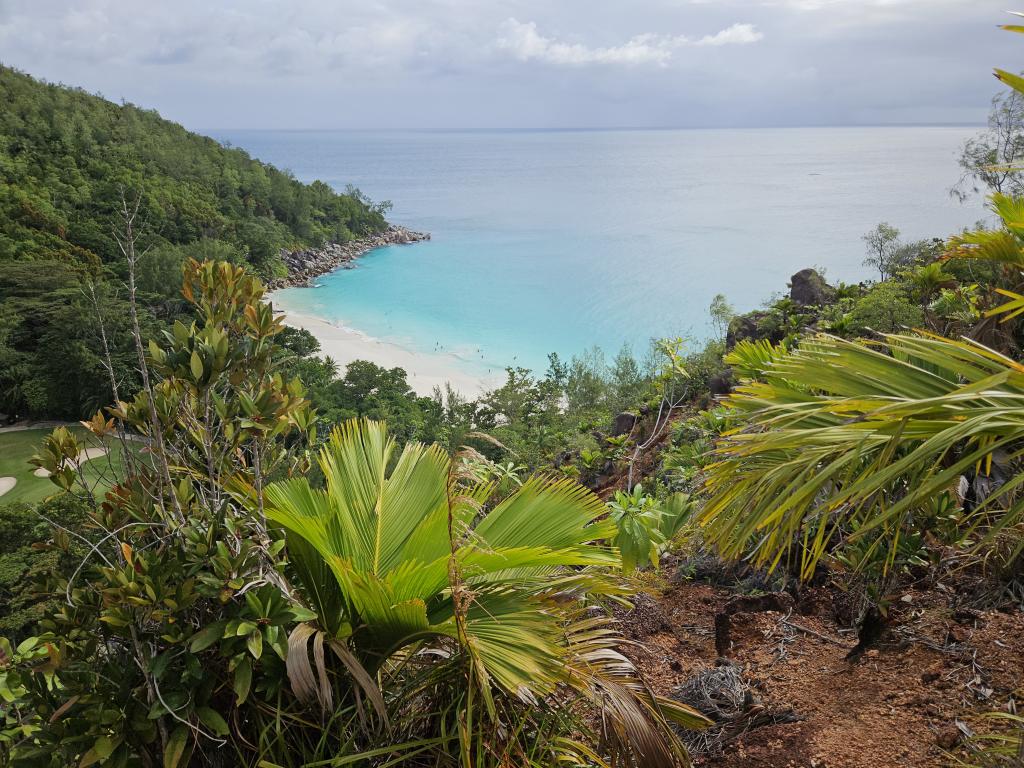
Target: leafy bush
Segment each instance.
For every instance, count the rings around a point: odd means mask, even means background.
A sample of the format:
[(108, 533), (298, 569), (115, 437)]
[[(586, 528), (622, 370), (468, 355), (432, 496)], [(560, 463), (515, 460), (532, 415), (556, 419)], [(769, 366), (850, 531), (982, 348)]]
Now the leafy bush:
[(645, 494), (639, 483), (630, 492), (616, 491), (614, 499), (608, 505), (610, 518), (617, 528), (614, 542), (621, 554), (623, 569), (627, 574), (648, 563), (657, 568), (660, 555), (678, 532), (683, 524), (691, 515), (694, 505), (686, 494), (676, 493), (663, 502)]
[(880, 334), (897, 332), (924, 326), (924, 313), (919, 305), (911, 303), (902, 287), (892, 282), (884, 282), (876, 285), (854, 304), (850, 318), (851, 326), (861, 333), (875, 332)]
[(703, 411), (690, 418), (678, 422), (672, 430), (671, 445), (663, 452), (660, 470), (662, 480), (669, 489), (677, 491), (692, 491), (697, 489), (699, 474), (703, 468), (714, 461), (712, 453), (714, 442), (720, 434), (732, 428), (733, 421), (727, 409), (720, 407)]
[[(186, 269), (184, 289), (203, 325), (178, 323), (161, 340), (150, 343), (142, 393), (113, 407), (111, 419), (98, 415), (87, 425), (97, 441), (121, 440), (131, 430), (148, 443), (144, 461), (126, 450), (127, 477), (99, 504), (90, 504), (86, 521), (51, 544), (61, 566), (44, 575), (44, 587), (57, 600), (40, 623), (41, 633), (2, 673), (8, 685), (21, 691), (5, 708), (5, 716), (21, 736), (6, 756), (16, 764), (59, 766), (90, 763), (187, 765), (191, 756), (222, 746), (244, 763), (268, 726), (281, 734), (296, 722), (287, 697), (283, 627), (304, 615), (288, 597), (279, 552), (262, 515), (253, 515), (233, 500), (230, 490), (261, 489), (269, 476), (297, 465), (302, 434), (313, 422), (296, 382), (284, 383), (276, 369), (274, 338), (282, 326), (260, 302), (263, 287), (237, 267), (191, 263)], [(79, 442), (68, 430), (56, 430), (35, 460), (66, 491), (79, 482)], [(35, 655), (42, 649), (49, 662), (40, 666)]]

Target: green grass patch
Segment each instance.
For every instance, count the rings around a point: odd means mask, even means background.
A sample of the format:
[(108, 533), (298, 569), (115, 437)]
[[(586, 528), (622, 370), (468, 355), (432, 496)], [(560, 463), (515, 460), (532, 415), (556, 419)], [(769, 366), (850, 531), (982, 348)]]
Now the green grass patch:
[[(0, 433), (0, 478), (12, 477), (17, 481), (12, 489), (0, 496), (0, 504), (19, 502), (34, 504), (53, 494), (60, 493), (60, 489), (47, 477), (39, 477), (33, 474), (36, 468), (28, 460), (39, 451), (43, 440), (52, 431), (48, 429), (30, 429), (21, 431)], [(97, 494), (102, 494), (118, 479), (123, 478), (122, 447), (116, 440), (109, 440), (104, 445), (108, 450), (108, 454), (84, 462), (83, 469), (88, 483)], [(81, 427), (69, 427), (84, 447), (95, 447), (97, 442), (86, 438), (90, 434)], [(133, 446), (132, 451), (139, 450)]]

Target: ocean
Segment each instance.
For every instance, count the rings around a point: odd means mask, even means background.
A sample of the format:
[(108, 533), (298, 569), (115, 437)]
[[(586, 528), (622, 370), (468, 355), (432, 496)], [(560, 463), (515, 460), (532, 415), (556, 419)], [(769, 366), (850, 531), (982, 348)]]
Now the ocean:
[(568, 358), (598, 345), (610, 358), (625, 344), (642, 356), (652, 338), (683, 336), (697, 346), (712, 332), (707, 308), (715, 294), (722, 293), (739, 311), (751, 310), (785, 290), (789, 275), (808, 266), (823, 269), (829, 282), (869, 279), (861, 236), (883, 220), (897, 226), (906, 238), (943, 237), (975, 223), (986, 215), (981, 200), (962, 206), (947, 191), (960, 178), (956, 158), (963, 141), (979, 129), (956, 127), (785, 128), (781, 129), (421, 133), (222, 131), (212, 135), (293, 173), (302, 181), (323, 180), (339, 190), (352, 183), (375, 200), (392, 200), (391, 221), (432, 233), (431, 242), (380, 249), (360, 258), (357, 268), (323, 276), (314, 288), (294, 288), (274, 294), (283, 310), (311, 315), (418, 352), (455, 354), (467, 371), (483, 374), (516, 365), (543, 371), (551, 351)]

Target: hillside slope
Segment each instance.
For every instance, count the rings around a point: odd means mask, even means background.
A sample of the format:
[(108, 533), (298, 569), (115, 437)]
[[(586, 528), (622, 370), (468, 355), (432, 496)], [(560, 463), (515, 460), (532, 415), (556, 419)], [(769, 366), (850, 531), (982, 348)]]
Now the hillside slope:
[[(122, 227), (118, 214), (124, 199), (138, 206), (139, 249), (146, 251), (136, 274), (144, 336), (152, 337), (189, 312), (180, 295), (181, 267), (187, 258), (224, 260), (249, 265), (265, 279), (286, 274), (280, 252), (370, 236), (386, 230), (385, 205), (373, 205), (354, 189), (340, 195), (323, 183), (302, 184), (289, 174), (161, 118), (156, 112), (118, 104), (76, 89), (44, 83), (9, 68), (0, 69), (0, 280), (0, 416), (83, 418), (111, 400), (114, 378), (124, 398), (137, 388), (137, 357), (130, 342), (125, 284), (126, 266), (115, 235)], [(102, 319), (114, 370), (107, 371), (100, 327)]]
[(119, 254), (111, 232), (111, 214), (120, 201), (121, 189), (142, 195), (142, 215), (159, 243), (184, 244), (213, 239), (231, 246), (263, 272), (270, 272), (280, 247), (343, 241), (385, 228), (382, 210), (369, 204), (355, 194), (338, 194), (321, 181), (303, 185), (290, 174), (253, 159), (243, 151), (190, 132), (150, 111), (129, 104), (119, 105), (77, 89), (47, 84), (11, 69), (0, 66), (0, 174), (0, 259), (45, 259), (57, 257), (110, 262)]

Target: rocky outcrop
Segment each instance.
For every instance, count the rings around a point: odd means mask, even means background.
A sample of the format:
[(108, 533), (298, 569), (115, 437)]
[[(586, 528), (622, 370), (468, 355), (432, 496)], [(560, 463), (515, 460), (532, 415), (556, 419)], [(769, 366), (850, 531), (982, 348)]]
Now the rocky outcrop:
[(794, 303), (804, 306), (822, 306), (831, 302), (834, 297), (835, 292), (833, 288), (827, 284), (822, 275), (812, 268), (807, 268), (798, 272), (791, 277), (790, 284), (790, 298)]
[[(756, 341), (764, 339), (776, 344), (785, 338), (786, 332), (779, 321), (777, 304), (768, 310), (756, 310), (746, 314), (734, 317), (730, 322), (727, 332), (726, 347), (730, 350), (739, 342), (745, 340)], [(789, 298), (804, 319), (803, 328), (814, 320), (807, 313), (816, 314), (813, 310), (802, 310), (807, 307), (823, 307), (832, 303), (836, 297), (836, 289), (829, 285), (818, 271), (812, 268), (807, 268), (796, 273), (791, 277)]]
[(611, 435), (614, 436), (620, 436), (626, 434), (631, 433), (638, 420), (637, 414), (629, 412), (622, 412), (617, 415), (613, 421)]
[(745, 340), (756, 341), (760, 339), (767, 339), (774, 343), (782, 340), (782, 334), (776, 330), (769, 331), (763, 328), (762, 323), (770, 314), (761, 310), (757, 310), (750, 313), (734, 317), (730, 323), (727, 334), (726, 343), (727, 349), (731, 350), (739, 342)]
[(708, 381), (708, 389), (710, 394), (715, 397), (727, 395), (731, 392), (735, 384), (733, 373), (731, 368), (727, 368), (722, 372), (711, 376)]
[(384, 232), (342, 243), (328, 243), (321, 247), (292, 251), (282, 250), (280, 257), (288, 271), (288, 276), (270, 281), (268, 285), (270, 289), (307, 285), (315, 278), (339, 268), (352, 268), (357, 258), (374, 249), (390, 245), (414, 243), (430, 239), (430, 234), (413, 231), (401, 226), (391, 225)]

